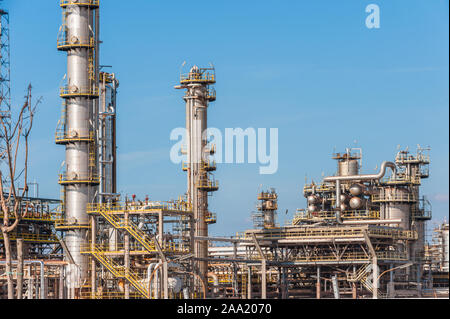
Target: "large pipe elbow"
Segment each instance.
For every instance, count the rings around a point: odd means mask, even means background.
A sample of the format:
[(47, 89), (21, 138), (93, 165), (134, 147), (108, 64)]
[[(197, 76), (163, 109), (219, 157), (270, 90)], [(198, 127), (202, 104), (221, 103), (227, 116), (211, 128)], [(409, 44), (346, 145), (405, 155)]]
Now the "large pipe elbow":
[(384, 161), (381, 165), (379, 173), (375, 174), (361, 175), (337, 176), (332, 176), (326, 177), (324, 178), (324, 182), (331, 182), (342, 181), (359, 180), (363, 181), (372, 180), (378, 180), (384, 177), (386, 173), (386, 169), (389, 167), (392, 171), (394, 176), (396, 175), (396, 167), (395, 163), (387, 161)]

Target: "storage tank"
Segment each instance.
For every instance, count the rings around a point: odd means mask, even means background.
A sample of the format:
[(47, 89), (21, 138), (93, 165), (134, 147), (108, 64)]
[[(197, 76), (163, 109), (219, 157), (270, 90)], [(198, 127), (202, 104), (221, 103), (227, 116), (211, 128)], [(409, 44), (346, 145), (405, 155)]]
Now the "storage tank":
[(349, 159), (351, 160), (339, 161), (338, 166), (338, 174), (339, 176), (343, 176), (358, 175), (359, 173), (359, 164), (357, 160), (355, 159)]
[(408, 202), (407, 199), (411, 197), (409, 191), (403, 188), (384, 188), (380, 190), (379, 197), (380, 202), (381, 200), (381, 215), (383, 219), (401, 219), (402, 221), (399, 225), (393, 224), (389, 225), (392, 227), (399, 227), (406, 230), (409, 230), (410, 226), (411, 204), (414, 202)]
[[(410, 220), (410, 204), (391, 203), (387, 203), (382, 205), (381, 210), (381, 216), (383, 216), (383, 219), (400, 219), (401, 223), (398, 226), (399, 227), (405, 230), (409, 230)], [(398, 224), (390, 224), (391, 227), (397, 227), (397, 225)]]

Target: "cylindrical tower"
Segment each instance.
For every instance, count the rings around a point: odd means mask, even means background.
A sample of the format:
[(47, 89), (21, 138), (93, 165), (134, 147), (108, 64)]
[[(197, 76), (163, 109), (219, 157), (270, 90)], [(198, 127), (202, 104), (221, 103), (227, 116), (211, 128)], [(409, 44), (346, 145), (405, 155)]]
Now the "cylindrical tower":
[[(183, 97), (186, 103), (186, 123), (187, 137), (186, 146), (187, 162), (184, 166), (187, 173), (188, 200), (192, 205), (195, 221), (195, 236), (208, 236), (208, 219), (210, 215), (208, 208), (208, 193), (219, 189), (216, 181), (211, 178), (211, 168), (215, 165), (210, 162), (209, 156), (214, 153), (214, 148), (209, 146), (206, 138), (207, 122), (207, 110), (209, 103), (215, 100), (215, 92), (210, 86), (215, 83), (215, 75), (213, 69), (203, 69), (193, 66), (188, 74), (181, 76), (180, 85), (175, 88), (180, 89), (186, 89), (186, 95)], [(196, 258), (208, 258), (208, 246), (207, 241), (196, 241), (194, 245), (194, 254)], [(200, 260), (195, 263), (196, 271), (207, 286), (208, 264), (206, 260)]]
[[(257, 211), (252, 214), (255, 229), (256, 228), (267, 229), (276, 228), (276, 212), (278, 208), (278, 196), (274, 188), (269, 191), (263, 191), (259, 193), (257, 198), (259, 202), (258, 201), (257, 207)], [(311, 203), (310, 207), (314, 206), (314, 202), (310, 201)]]
[[(96, 33), (95, 12), (99, 7), (99, 0), (62, 0), (60, 4), (63, 10), (63, 23), (58, 38), (58, 49), (67, 52), (67, 64), (66, 85), (61, 88), (60, 95), (65, 101), (65, 108), (63, 118), (63, 128), (57, 133), (56, 142), (66, 146), (65, 172), (60, 175), (59, 182), (64, 187), (64, 216), (66, 223), (64, 240), (67, 246), (66, 259), (74, 262), (66, 268), (66, 287), (70, 289), (79, 289), (88, 279), (88, 258), (80, 253), (80, 248), (88, 243), (89, 217), (86, 212), (87, 204), (93, 201), (97, 186), (99, 183), (96, 164), (95, 120), (93, 106), (93, 100), (99, 97), (97, 75), (96, 53), (97, 37)], [(74, 298), (77, 296), (69, 295)]]
[(334, 154), (333, 159), (337, 160), (338, 164), (337, 171), (337, 176), (351, 176), (358, 175), (359, 173), (360, 165), (359, 160), (361, 160), (361, 155), (356, 153), (351, 153), (351, 149), (347, 149), (345, 153), (338, 153)]

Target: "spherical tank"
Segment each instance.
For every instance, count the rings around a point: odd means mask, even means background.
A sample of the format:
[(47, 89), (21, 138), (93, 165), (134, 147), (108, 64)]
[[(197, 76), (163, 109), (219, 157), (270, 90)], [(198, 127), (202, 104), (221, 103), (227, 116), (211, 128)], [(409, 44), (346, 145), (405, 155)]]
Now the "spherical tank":
[(359, 197), (352, 197), (350, 200), (350, 207), (353, 209), (360, 209), (363, 205), (363, 200)]
[(354, 196), (358, 196), (362, 194), (363, 192), (363, 188), (362, 186), (358, 184), (355, 184), (350, 187), (350, 193)]
[(310, 197), (309, 195), (307, 199), (308, 203), (308, 204), (313, 205), (318, 203), (319, 202), (319, 198), (318, 197), (314, 195), (310, 195)]
[(340, 198), (341, 203), (344, 203), (348, 201), (348, 196), (346, 194), (342, 194), (341, 193)]
[(313, 213), (317, 211), (317, 207), (314, 205), (309, 205), (308, 207), (308, 211), (309, 213)]

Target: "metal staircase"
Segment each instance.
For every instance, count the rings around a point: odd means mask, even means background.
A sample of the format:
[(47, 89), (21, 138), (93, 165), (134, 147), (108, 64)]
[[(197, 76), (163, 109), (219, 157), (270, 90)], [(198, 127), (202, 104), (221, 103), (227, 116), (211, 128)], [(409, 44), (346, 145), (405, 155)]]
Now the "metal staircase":
[(157, 251), (155, 244), (153, 240), (149, 238), (149, 236), (136, 225), (131, 221), (126, 222), (124, 218), (121, 218), (116, 215), (109, 213), (106, 209), (102, 208), (98, 210), (102, 217), (106, 219), (115, 229), (127, 231), (130, 235), (144, 247), (148, 252), (153, 253)]
[[(373, 293), (373, 279), (372, 264), (366, 264), (362, 266), (361, 266), (355, 274), (347, 274), (347, 280), (350, 282), (359, 282), (369, 291)], [(383, 299), (387, 298), (387, 294), (383, 293), (378, 288), (378, 297), (379, 299)]]
[(150, 299), (150, 293), (142, 283), (141, 280), (137, 274), (130, 270), (127, 271), (126, 267), (119, 264), (105, 254), (107, 252), (102, 249), (102, 246), (94, 246), (89, 252), (93, 257), (117, 278), (123, 278), (127, 280), (144, 298)]

